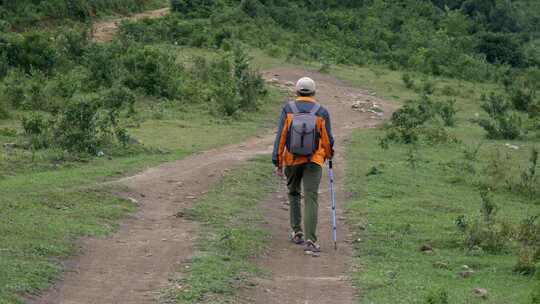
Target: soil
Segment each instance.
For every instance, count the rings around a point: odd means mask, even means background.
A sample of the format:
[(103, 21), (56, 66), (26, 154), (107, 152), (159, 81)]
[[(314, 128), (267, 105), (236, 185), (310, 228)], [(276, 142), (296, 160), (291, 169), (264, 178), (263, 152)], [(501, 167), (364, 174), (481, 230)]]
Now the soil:
[[(47, 303), (92, 304), (119, 303), (128, 304), (156, 303), (160, 290), (168, 286), (168, 280), (181, 264), (189, 260), (194, 252), (194, 240), (198, 230), (197, 223), (174, 215), (179, 211), (191, 207), (195, 200), (209, 190), (224, 172), (258, 155), (267, 155), (271, 152), (275, 135), (269, 130), (268, 134), (250, 139), (243, 143), (207, 151), (170, 163), (149, 169), (137, 175), (117, 181), (123, 191), (121, 195), (138, 203), (138, 211), (123, 221), (115, 234), (105, 238), (90, 238), (82, 241), (81, 254), (67, 262), (64, 277), (53, 287), (37, 298), (29, 299), (28, 303), (43, 304)], [(330, 212), (326, 177), (321, 184), (319, 236), (323, 252), (318, 258), (305, 255), (301, 247), (287, 241), (288, 213), (282, 207), (286, 192), (276, 193), (262, 203), (265, 219), (264, 227), (271, 233), (266, 254), (255, 259), (258, 264), (270, 271), (271, 275), (259, 280), (256, 287), (240, 291), (238, 303), (353, 303), (356, 294), (347, 276), (351, 261), (352, 251), (349, 232), (343, 221), (343, 205), (346, 200), (343, 185), (345, 144), (352, 130), (359, 128), (373, 128), (382, 122), (382, 116), (353, 110), (350, 105), (356, 100), (376, 102), (383, 108), (386, 117), (392, 112), (393, 106), (375, 97), (372, 93), (349, 86), (331, 76), (301, 69), (280, 68), (264, 72), (265, 79), (277, 78), (282, 86), (303, 76), (309, 76), (315, 79), (318, 85), (317, 100), (330, 111), (336, 140), (336, 173), (339, 228), (339, 250), (334, 251), (331, 236)]]

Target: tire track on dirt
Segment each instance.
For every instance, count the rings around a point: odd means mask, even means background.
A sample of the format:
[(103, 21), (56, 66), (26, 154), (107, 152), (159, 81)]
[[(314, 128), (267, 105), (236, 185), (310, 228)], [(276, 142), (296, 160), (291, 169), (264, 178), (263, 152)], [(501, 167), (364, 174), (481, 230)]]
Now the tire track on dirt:
[[(27, 301), (34, 304), (102, 304), (113, 303), (132, 304), (155, 303), (160, 291), (168, 286), (168, 279), (180, 265), (191, 258), (194, 251), (194, 241), (198, 228), (196, 223), (174, 215), (179, 211), (191, 207), (194, 200), (208, 191), (224, 172), (258, 155), (268, 155), (272, 149), (274, 133), (248, 140), (244, 143), (211, 150), (147, 170), (137, 175), (119, 180), (116, 184), (123, 189), (121, 195), (138, 203), (138, 212), (123, 221), (115, 234), (105, 238), (91, 238), (81, 241), (82, 254), (68, 261), (63, 279), (41, 296)], [(272, 235), (269, 247), (274, 249), (258, 261), (262, 266), (272, 271), (273, 277), (259, 282), (259, 287), (240, 296), (238, 302), (260, 303), (350, 303), (354, 296), (354, 290), (346, 278), (347, 268), (352, 251), (350, 245), (341, 241), (337, 253), (330, 249), (329, 211), (324, 192), (321, 197), (321, 209), (319, 230), (324, 252), (319, 259), (304, 256), (301, 248), (292, 246), (287, 242), (288, 214), (277, 206), (280, 194), (276, 193), (263, 204), (268, 229)], [(267, 78), (279, 77), (283, 81), (293, 81), (304, 75), (312, 76), (319, 84), (318, 99), (331, 111), (337, 142), (338, 168), (336, 172), (339, 178), (343, 176), (342, 147), (352, 129), (372, 127), (381, 122), (379, 118), (351, 110), (351, 102), (355, 100), (376, 99), (365, 91), (352, 88), (329, 76), (300, 69), (281, 68), (264, 73)], [(344, 189), (338, 188), (338, 202), (344, 202)], [(343, 238), (347, 233), (341, 225), (340, 234)], [(390, 107), (380, 100), (384, 109), (389, 112)]]

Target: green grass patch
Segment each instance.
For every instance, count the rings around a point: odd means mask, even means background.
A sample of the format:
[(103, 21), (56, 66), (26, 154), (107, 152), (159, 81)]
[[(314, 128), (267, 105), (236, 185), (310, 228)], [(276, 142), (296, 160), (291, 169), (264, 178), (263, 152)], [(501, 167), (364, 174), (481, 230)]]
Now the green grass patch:
[[(107, 152), (102, 158), (76, 159), (61, 159), (62, 151), (43, 151), (36, 154), (33, 162), (31, 152), (21, 149), (4, 149), (0, 155), (0, 187), (2, 194), (0, 198), (0, 303), (20, 303), (17, 294), (34, 293), (45, 288), (56, 279), (61, 270), (60, 262), (76, 250), (75, 241), (81, 236), (99, 236), (113, 232), (117, 222), (126, 213), (134, 210), (134, 206), (103, 190), (100, 184), (164, 162), (176, 160), (200, 151), (242, 141), (274, 126), (274, 119), (278, 116), (281, 97), (273, 89), (269, 97), (257, 112), (245, 114), (237, 120), (218, 119), (202, 109), (189, 109), (185, 111), (164, 109), (165, 118), (153, 119), (149, 109), (142, 113), (147, 117), (129, 131), (144, 145), (144, 149), (115, 155)], [(0, 133), (0, 146), (15, 141), (10, 131)], [(20, 126), (15, 121), (1, 120), (0, 127), (19, 130)]]
[(259, 207), (260, 202), (272, 191), (276, 190), (276, 180), (272, 178), (272, 166), (267, 157), (260, 157), (239, 168), (235, 169), (225, 176), (220, 183), (191, 209), (186, 210), (186, 214), (202, 225), (198, 237), (197, 246), (198, 252), (189, 265), (188, 269), (175, 280), (173, 286), (163, 295), (167, 302), (178, 303), (222, 303), (232, 299), (237, 288), (246, 286), (250, 277), (261, 271), (249, 259), (261, 252), (266, 233), (260, 227), (262, 216)]
[[(352, 225), (357, 236), (355, 263), (359, 269), (353, 276), (355, 283), (361, 290), (363, 295), (361, 303), (424, 303), (428, 295), (435, 289), (442, 288), (448, 292), (450, 303), (482, 303), (473, 294), (473, 288), (486, 288), (490, 293), (490, 303), (525, 303), (534, 284), (529, 277), (513, 273), (513, 268), (517, 262), (516, 247), (512, 245), (504, 252), (496, 254), (482, 253), (475, 255), (467, 250), (455, 225), (455, 219), (461, 215), (479, 215), (481, 200), (478, 190), (470, 181), (474, 178), (447, 165), (462, 156), (462, 145), (422, 148), (419, 153), (420, 162), (414, 171), (407, 160), (408, 147), (395, 146), (384, 152), (377, 145), (381, 131), (361, 131), (353, 135), (348, 154), (348, 187), (355, 195), (348, 208)], [(499, 209), (499, 217), (516, 225), (528, 216), (540, 213), (540, 206), (523, 197), (502, 191), (495, 196)], [(463, 265), (469, 265), (476, 273), (470, 278), (464, 279), (460, 277)], [(427, 243), (434, 247), (434, 255), (425, 255), (419, 248)], [(366, 176), (373, 166), (378, 168), (378, 174)], [(433, 267), (440, 262), (447, 264), (447, 269)], [(516, 152), (516, 159), (527, 156), (522, 153)]]
[[(355, 132), (349, 144), (347, 156), (347, 186), (354, 196), (348, 206), (350, 223), (356, 236), (353, 281), (361, 291), (361, 303), (530, 303), (530, 294), (536, 283), (531, 278), (514, 272), (519, 253), (519, 245), (511, 238), (499, 253), (468, 249), (464, 241), (464, 235), (456, 228), (456, 219), (465, 214), (468, 218), (480, 216), (482, 202), (479, 190), (483, 184), (491, 187), (494, 201), (498, 208), (496, 219), (514, 230), (527, 217), (540, 214), (539, 200), (509, 189), (506, 182), (517, 183), (528, 162), (531, 148), (540, 145), (534, 137), (519, 141), (500, 141), (486, 140), (484, 131), (470, 120), (482, 112), (479, 107), (481, 93), (497, 89), (492, 84), (478, 84), (442, 78), (432, 78), (435, 88), (433, 99), (455, 99), (457, 108), (457, 127), (447, 129), (450, 134), (458, 139), (458, 143), (437, 145), (421, 144), (411, 156), (409, 145), (392, 144), (388, 150), (382, 150), (378, 141), (385, 135), (383, 130), (365, 130)], [(332, 72), (356, 85), (374, 90), (382, 96), (399, 103), (417, 96), (415, 90), (406, 88), (398, 72), (383, 70), (375, 72), (376, 68), (347, 69), (337, 66)], [(474, 288), (486, 288), (489, 293), (487, 301), (474, 294)], [(471, 277), (462, 278), (463, 264), (475, 271)], [(431, 255), (421, 251), (422, 245), (431, 245), (434, 249)], [(479, 146), (475, 160), (467, 157)]]

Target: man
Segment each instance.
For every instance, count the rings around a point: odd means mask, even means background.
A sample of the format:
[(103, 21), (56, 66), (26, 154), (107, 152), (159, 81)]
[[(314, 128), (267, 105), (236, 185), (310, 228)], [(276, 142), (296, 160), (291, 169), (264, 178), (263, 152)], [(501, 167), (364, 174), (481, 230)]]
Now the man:
[[(287, 178), (288, 194), (290, 206), (290, 222), (292, 230), (289, 238), (294, 244), (304, 245), (305, 253), (316, 253), (320, 252), (316, 233), (318, 217), (318, 191), (322, 173), (322, 168), (326, 160), (333, 158), (333, 140), (329, 113), (324, 107), (320, 106), (314, 98), (316, 91), (316, 84), (312, 79), (305, 77), (298, 80), (296, 87), (296, 100), (289, 103), (283, 107), (273, 151), (273, 162), (276, 167), (276, 172), (279, 176), (283, 176), (283, 168)], [(304, 229), (302, 229), (301, 190), (302, 183), (304, 192)]]

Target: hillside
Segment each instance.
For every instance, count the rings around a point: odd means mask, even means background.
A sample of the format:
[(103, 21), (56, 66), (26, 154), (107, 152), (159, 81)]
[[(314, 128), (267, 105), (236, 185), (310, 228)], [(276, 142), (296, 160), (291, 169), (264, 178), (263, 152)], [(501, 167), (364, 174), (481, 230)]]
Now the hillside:
[[(216, 0), (112, 0), (0, 1), (0, 229), (0, 303), (111, 302), (121, 298), (132, 303), (294, 303), (327, 303), (333, 299), (341, 303), (540, 303), (540, 183), (539, 172), (540, 122), (540, 1), (530, 0), (361, 0)], [(323, 252), (318, 258), (310, 258), (287, 241), (288, 207), (282, 181), (272, 176), (269, 153), (282, 100), (292, 97), (294, 81), (305, 74), (317, 79), (319, 101), (330, 110), (336, 135), (339, 249), (332, 252), (326, 176), (321, 185), (319, 227)]]

